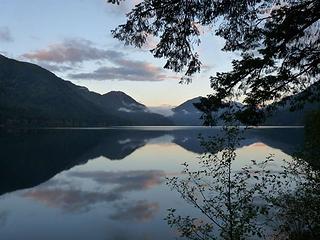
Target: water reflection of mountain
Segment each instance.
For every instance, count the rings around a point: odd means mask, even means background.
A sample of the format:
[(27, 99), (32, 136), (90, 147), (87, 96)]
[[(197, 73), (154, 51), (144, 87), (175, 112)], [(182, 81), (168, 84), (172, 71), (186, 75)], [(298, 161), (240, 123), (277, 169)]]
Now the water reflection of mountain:
[(304, 140), (304, 130), (300, 128), (269, 128), (265, 129), (252, 129), (247, 132), (245, 136), (244, 140), (242, 144), (244, 145), (248, 144), (252, 144), (256, 142), (261, 142), (270, 147), (278, 149), (287, 154), (292, 155), (300, 151), (303, 146)]
[[(291, 155), (300, 149), (303, 143), (303, 129), (299, 128), (262, 128), (257, 129), (251, 129), (244, 131), (244, 139), (241, 141), (240, 146), (241, 147), (247, 146), (259, 142), (261, 142), (273, 148), (279, 149), (285, 153)], [(195, 130), (183, 131), (174, 131), (174, 138), (173, 142), (177, 144), (190, 151), (197, 153), (203, 153), (204, 151), (199, 142), (199, 134), (204, 137), (219, 134), (220, 130), (214, 129), (210, 131), (205, 130), (193, 129)]]
[[(24, 188), (32, 187), (48, 180), (61, 171), (66, 170), (80, 164), (86, 163), (88, 160), (103, 156), (111, 160), (121, 160), (139, 148), (147, 144), (151, 139), (155, 139), (165, 135), (171, 135), (174, 143), (179, 145), (189, 151), (202, 154), (203, 150), (198, 139), (199, 132), (202, 136), (213, 135), (220, 131), (216, 129), (206, 129), (196, 128), (194, 129), (182, 129), (174, 130), (170, 129), (144, 130), (125, 130), (121, 129), (97, 130), (43, 130), (19, 133), (0, 133), (0, 174), (1, 178), (0, 185), (0, 194)], [(255, 129), (248, 132), (245, 139), (240, 145), (245, 146), (258, 142), (262, 142), (271, 147), (279, 149), (288, 154), (292, 154), (297, 148), (302, 141), (303, 129)]]

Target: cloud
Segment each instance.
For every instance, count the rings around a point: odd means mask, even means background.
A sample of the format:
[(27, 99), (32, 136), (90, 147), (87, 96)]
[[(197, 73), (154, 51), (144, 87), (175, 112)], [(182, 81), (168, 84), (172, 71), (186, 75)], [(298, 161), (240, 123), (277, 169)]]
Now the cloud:
[(131, 113), (129, 112), (135, 112), (133, 110), (121, 107), (121, 108), (118, 109), (118, 111), (127, 112)]
[(163, 105), (161, 106), (148, 106), (148, 108), (151, 112), (159, 114), (166, 116), (171, 116), (175, 113), (171, 110), (176, 106), (167, 105)]
[(10, 31), (8, 27), (0, 27), (0, 41), (5, 42), (13, 42), (13, 38)]
[(72, 79), (76, 79), (105, 80), (118, 80), (141, 81), (162, 81), (167, 79), (170, 77), (165, 74), (163, 69), (152, 64), (144, 61), (125, 59), (126, 55), (121, 52), (111, 50), (113, 51), (108, 51), (108, 54), (106, 54), (106, 59), (111, 63), (115, 65), (111, 67), (105, 66), (100, 67), (92, 72), (88, 72), (72, 74), (69, 74), (68, 77)]
[(6, 56), (10, 55), (9, 54), (8, 52), (4, 51), (0, 51), (0, 54)]
[(86, 61), (97, 60), (104, 60), (108, 59), (119, 58), (123, 53), (111, 50), (106, 50), (95, 47), (93, 43), (90, 41), (82, 39), (67, 39), (61, 43), (53, 44), (49, 45), (46, 49), (42, 49), (32, 52), (23, 54), (22, 57), (30, 60), (42, 62), (59, 63), (57, 64), (68, 63), (74, 64), (79, 63)]
[(40, 66), (50, 71), (55, 72), (60, 72), (73, 70), (73, 67), (65, 65), (58, 65), (50, 64), (42, 62), (38, 64), (40, 65)]
[(162, 81), (168, 79), (179, 79), (179, 78), (166, 75), (163, 69), (145, 61), (127, 59), (127, 55), (121, 51), (100, 48), (90, 41), (83, 39), (67, 39), (60, 43), (52, 44), (46, 48), (23, 54), (21, 59), (26, 59), (35, 63), (51, 71), (64, 72), (73, 70), (83, 62), (94, 61), (97, 65), (101, 65), (95, 70), (90, 72), (74, 73), (68, 75), (70, 79), (84, 80), (88, 79), (93, 80), (118, 80), (141, 81)]
[(150, 64), (143, 62), (135, 61), (131, 61), (129, 65), (124, 65), (116, 67), (101, 67), (92, 72), (83, 73), (75, 74), (69, 74), (68, 77), (72, 79), (80, 79), (85, 80), (83, 79), (98, 80), (118, 80), (141, 81), (161, 81), (169, 79), (170, 77), (164, 74), (162, 69), (154, 66)]

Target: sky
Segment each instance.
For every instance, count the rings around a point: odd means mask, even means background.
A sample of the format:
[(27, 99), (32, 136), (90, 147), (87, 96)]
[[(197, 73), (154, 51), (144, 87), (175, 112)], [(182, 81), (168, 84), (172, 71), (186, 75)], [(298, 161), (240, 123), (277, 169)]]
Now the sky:
[(205, 96), (211, 93), (209, 77), (218, 72), (229, 70), (233, 56), (220, 50), (225, 42), (207, 30), (202, 30), (201, 45), (196, 47), (203, 65), (202, 72), (194, 76), (191, 84), (178, 84), (182, 75), (163, 69), (165, 61), (161, 59), (155, 59), (149, 51), (154, 45), (154, 41), (150, 40), (141, 50), (130, 46), (125, 46), (111, 35), (111, 30), (126, 21), (125, 15), (137, 1), (133, 0), (127, 0), (119, 6), (111, 4), (104, 0), (0, 0), (1, 13), (0, 18), (0, 53), (8, 57), (37, 64), (53, 72), (58, 76), (79, 85), (84, 86), (91, 90), (102, 94), (111, 91), (123, 91), (138, 101), (148, 106), (156, 106), (165, 105), (176, 106), (189, 99), (200, 96)]

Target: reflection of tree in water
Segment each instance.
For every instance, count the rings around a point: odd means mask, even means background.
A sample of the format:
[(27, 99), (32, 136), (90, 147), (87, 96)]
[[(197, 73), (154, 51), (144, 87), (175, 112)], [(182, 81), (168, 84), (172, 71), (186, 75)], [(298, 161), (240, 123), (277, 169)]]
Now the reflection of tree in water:
[(184, 177), (174, 177), (168, 180), (168, 184), (182, 195), (180, 196), (199, 211), (199, 216), (180, 216), (175, 209), (170, 209), (167, 219), (169, 225), (176, 228), (182, 236), (191, 239), (255, 239), (259, 238), (284, 239), (320, 239), (320, 170), (313, 167), (317, 162), (319, 156), (317, 147), (319, 138), (319, 124), (313, 122), (312, 126), (306, 126), (306, 143), (303, 151), (291, 160), (287, 161), (276, 169), (269, 164), (273, 161), (273, 156), (267, 157), (265, 161), (252, 161), (252, 164), (236, 170), (233, 164), (236, 160), (236, 149), (240, 139), (240, 132), (238, 128), (224, 128), (225, 136), (209, 139), (204, 144), (208, 153), (203, 155), (197, 167), (184, 164)]
[(320, 169), (320, 161), (319, 163), (320, 154), (320, 111), (310, 113), (307, 118), (307, 123), (305, 127), (305, 136), (304, 151), (299, 155), (303, 155), (300, 157), (303, 158), (308, 162), (315, 168)]
[[(111, 160), (120, 160), (124, 159), (138, 149), (146, 145), (151, 141), (156, 141), (164, 136), (170, 136), (172, 142), (189, 151), (199, 154), (203, 154), (203, 149), (197, 138), (199, 133), (204, 136), (215, 135), (220, 129), (197, 128), (185, 129), (178, 129), (173, 130), (167, 129), (145, 130), (147, 129), (134, 130), (130, 129), (86, 130), (81, 129), (75, 130), (38, 130), (20, 131), (12, 133), (7, 133), (0, 130), (0, 173), (1, 177), (0, 186), (0, 195), (20, 189), (33, 187), (50, 179), (57, 174), (78, 165), (86, 163), (91, 160), (101, 156)], [(245, 140), (241, 142), (239, 146), (247, 146), (260, 141), (273, 148), (280, 149), (287, 154), (291, 154), (297, 145), (301, 145), (300, 142), (302, 133), (301, 129), (253, 129), (246, 132)]]
[(320, 152), (319, 146), (320, 142), (320, 112), (315, 112), (310, 115), (305, 128), (305, 141), (303, 151), (297, 154), (293, 162), (284, 170), (291, 174), (295, 177), (295, 181), (290, 182), (286, 181), (286, 187), (282, 187), (277, 193), (276, 197), (270, 198), (270, 200), (278, 210), (278, 216), (280, 219), (282, 224), (278, 230), (279, 234), (279, 239), (320, 239), (320, 166), (319, 162)]
[(315, 169), (307, 162), (303, 159), (297, 157), (288, 167), (284, 168), (284, 176), (291, 176), (277, 187), (273, 186), (274, 189), (268, 197), (266, 198), (276, 212), (276, 218), (280, 223), (276, 230), (276, 235), (277, 239), (292, 239), (296, 240), (309, 239), (320, 239), (320, 171)]

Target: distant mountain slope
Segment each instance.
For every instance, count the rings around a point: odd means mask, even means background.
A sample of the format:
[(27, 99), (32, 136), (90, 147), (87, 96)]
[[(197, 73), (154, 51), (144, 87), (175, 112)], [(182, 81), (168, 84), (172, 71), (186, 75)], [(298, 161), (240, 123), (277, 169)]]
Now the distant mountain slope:
[[(268, 117), (265, 123), (267, 125), (304, 125), (306, 122), (306, 118), (314, 111), (320, 111), (320, 104), (319, 83), (315, 83), (299, 93), (285, 98), (278, 103), (279, 107), (274, 111), (270, 117)], [(293, 103), (301, 104), (302, 108), (294, 111), (291, 110)], [(307, 98), (311, 101), (306, 101)]]
[(148, 109), (152, 112), (160, 114), (167, 117), (173, 115), (173, 111), (172, 110), (173, 106), (165, 104), (158, 106), (148, 106)]
[(306, 103), (303, 108), (295, 111), (290, 111), (290, 106), (279, 107), (279, 108), (272, 113), (272, 116), (268, 117), (265, 122), (264, 125), (296, 125), (294, 126), (300, 125), (304, 125), (306, 120), (307, 115), (313, 111), (318, 110), (320, 110), (320, 104), (319, 102), (316, 102), (312, 103)]
[(194, 103), (199, 103), (201, 98), (203, 97), (199, 96), (186, 101), (178, 106), (172, 109), (175, 112), (181, 112), (187, 114), (193, 112), (200, 112), (194, 107)]
[[(191, 99), (172, 109), (174, 113), (170, 118), (176, 125), (181, 125), (198, 126), (203, 125), (203, 121), (204, 120), (200, 119), (202, 115), (202, 112), (197, 109), (194, 105), (196, 103), (200, 103), (201, 96), (195, 98)], [(226, 110), (222, 108), (212, 114), (214, 115), (212, 116), (218, 116), (222, 114), (222, 113), (226, 111)], [(233, 101), (232, 106), (242, 107), (242, 103), (234, 102)], [(217, 125), (222, 124), (224, 124), (222, 122), (218, 120)]]
[(126, 112), (141, 111), (147, 111), (147, 107), (144, 105), (138, 102), (131, 97), (122, 92), (118, 91), (112, 91), (102, 95), (102, 97), (104, 106), (107, 108), (114, 110)]
[[(306, 103), (302, 109), (294, 111), (290, 111), (290, 104), (285, 104), (282, 106), (277, 108), (266, 120), (262, 125), (287, 125), (289, 126), (304, 125), (307, 115), (313, 111), (320, 110), (320, 102), (315, 101), (311, 103)], [(168, 117), (177, 125), (198, 126), (203, 124), (203, 122), (200, 118), (202, 114), (194, 105), (194, 103), (200, 102), (201, 97), (198, 97), (191, 99), (172, 109), (173, 115)], [(240, 103), (234, 101), (233, 105), (241, 108), (243, 105)], [(224, 109), (220, 109), (215, 115), (219, 115), (223, 113)], [(292, 98), (295, 98), (299, 95), (293, 95)], [(217, 125), (224, 123), (218, 121)]]
[(189, 100), (172, 109), (173, 115), (169, 117), (176, 125), (182, 125), (197, 126), (202, 125), (202, 121), (200, 118), (202, 114), (202, 113), (192, 104), (200, 102), (200, 96)]
[(169, 120), (158, 114), (149, 113), (144, 105), (137, 102), (126, 94), (119, 92), (112, 92), (102, 95), (90, 91), (84, 87), (78, 86), (68, 81), (63, 80), (52, 73), (34, 64), (13, 60), (0, 55), (0, 124), (50, 126), (80, 126), (123, 125), (168, 125), (172, 123)]

